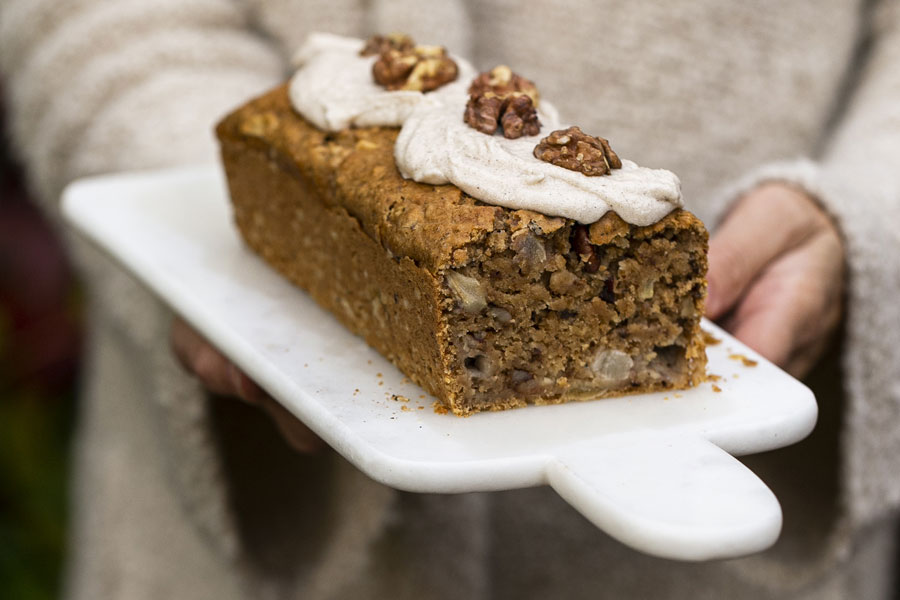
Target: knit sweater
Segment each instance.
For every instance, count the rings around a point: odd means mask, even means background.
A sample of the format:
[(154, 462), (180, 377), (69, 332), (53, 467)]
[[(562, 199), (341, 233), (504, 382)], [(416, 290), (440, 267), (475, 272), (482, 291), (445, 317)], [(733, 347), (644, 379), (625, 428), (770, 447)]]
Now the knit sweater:
[(482, 69), (504, 62), (533, 80), (566, 119), (612, 140), (620, 154), (648, 166), (668, 168), (680, 174), (687, 205), (712, 227), (734, 199), (762, 181), (779, 180), (802, 186), (832, 213), (846, 240), (849, 278), (843, 334), (809, 380), (820, 401), (821, 423), (809, 440), (788, 449), (746, 459), (783, 501), (786, 528), (775, 548), (751, 558), (705, 564), (684, 564), (643, 556), (605, 537), (547, 489), (450, 496), (402, 494), (373, 482), (334, 454), (308, 458), (290, 452), (266, 418), (232, 400), (212, 399), (176, 365), (166, 342), (171, 315), (141, 285), (97, 252), (74, 239), (70, 242), (89, 288), (90, 344), (76, 454), (68, 596), (72, 598), (549, 598), (889, 598), (896, 514), (900, 498), (900, 365), (894, 355), (900, 339), (900, 237), (900, 2), (853, 1), (722, 3), (711, 0), (647, 3), (581, 0), (527, 4), (510, 0), (449, 0), (429, 5), (411, 0), (68, 0), (7, 0), (0, 5), (0, 67), (8, 89), (13, 137), (34, 189), (52, 216), (63, 185), (82, 175), (216, 160), (210, 127), (229, 109), (286, 77), (290, 52), (314, 29), (361, 36), (380, 31), (406, 31), (422, 42), (444, 44)]

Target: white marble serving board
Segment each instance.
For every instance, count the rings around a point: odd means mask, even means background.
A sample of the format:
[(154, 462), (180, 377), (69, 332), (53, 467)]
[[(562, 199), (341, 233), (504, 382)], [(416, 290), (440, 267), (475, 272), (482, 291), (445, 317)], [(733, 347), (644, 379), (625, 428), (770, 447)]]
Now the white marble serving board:
[[(388, 485), (409, 491), (446, 493), (501, 490), (548, 484), (592, 522), (624, 543), (650, 554), (686, 561), (739, 556), (761, 550), (775, 542), (781, 527), (781, 508), (769, 488), (732, 456), (759, 452), (795, 443), (812, 431), (818, 410), (810, 390), (710, 323), (703, 324), (722, 343), (708, 347), (709, 372), (722, 378), (690, 390), (481, 414), (466, 418), (435, 412), (431, 398), (300, 291), (281, 278), (242, 244), (234, 227), (220, 168), (208, 167), (98, 177), (73, 183), (64, 194), (63, 212), (72, 225), (134, 273), (317, 434), (369, 476)], [(734, 354), (758, 362), (752, 368)]]

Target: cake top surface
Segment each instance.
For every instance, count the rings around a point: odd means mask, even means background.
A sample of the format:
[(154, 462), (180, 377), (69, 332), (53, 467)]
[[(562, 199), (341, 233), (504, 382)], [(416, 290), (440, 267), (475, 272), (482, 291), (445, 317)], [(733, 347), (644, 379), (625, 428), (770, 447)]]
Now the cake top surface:
[[(565, 219), (527, 210), (509, 210), (479, 201), (455, 186), (422, 184), (403, 178), (393, 164), (393, 150), (398, 133), (398, 129), (378, 127), (345, 129), (337, 132), (323, 131), (296, 115), (289, 99), (287, 85), (283, 85), (248, 103), (226, 117), (217, 127), (217, 135), (225, 142), (232, 140), (266, 153), (281, 170), (298, 173), (318, 189), (332, 191), (320, 197), (355, 218), (364, 232), (399, 258), (406, 257), (433, 271), (467, 262), (466, 247), (479, 242), (494, 231), (504, 227), (512, 231), (537, 228), (548, 234), (566, 225)], [(651, 235), (662, 227), (702, 227), (700, 221), (687, 211), (675, 210), (655, 224), (644, 227), (630, 226), (611, 212), (588, 228), (593, 243), (604, 243), (610, 229), (631, 229), (631, 236)]]
[(628, 223), (643, 226), (655, 223), (672, 210), (683, 205), (678, 177), (667, 170), (643, 168), (628, 160), (602, 177), (590, 177), (535, 157), (535, 146), (552, 131), (564, 128), (553, 106), (543, 100), (535, 109), (541, 126), (537, 134), (508, 139), (500, 133), (486, 134), (468, 125), (463, 119), (475, 70), (465, 60), (453, 57), (460, 69), (456, 80), (430, 92), (384, 89), (375, 82), (371, 71), (376, 58), (359, 55), (366, 43), (358, 39), (322, 34), (312, 34), (294, 57), (298, 68), (288, 87), (292, 106), (306, 119), (325, 131), (338, 131), (351, 127), (402, 127), (393, 154), (401, 175), (414, 181), (438, 185), (451, 183), (481, 201), (513, 209), (527, 209), (547, 215), (566, 217), (582, 223), (594, 223), (611, 210)]

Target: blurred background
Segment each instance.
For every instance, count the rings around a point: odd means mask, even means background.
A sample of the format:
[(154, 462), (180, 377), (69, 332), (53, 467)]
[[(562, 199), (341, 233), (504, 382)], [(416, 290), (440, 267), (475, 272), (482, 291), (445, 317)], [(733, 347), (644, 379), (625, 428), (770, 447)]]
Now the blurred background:
[(65, 538), (67, 463), (77, 396), (77, 368), (80, 360), (81, 304), (79, 289), (64, 255), (62, 244), (29, 197), (20, 170), (10, 153), (0, 88), (0, 599), (40, 600), (58, 597)]

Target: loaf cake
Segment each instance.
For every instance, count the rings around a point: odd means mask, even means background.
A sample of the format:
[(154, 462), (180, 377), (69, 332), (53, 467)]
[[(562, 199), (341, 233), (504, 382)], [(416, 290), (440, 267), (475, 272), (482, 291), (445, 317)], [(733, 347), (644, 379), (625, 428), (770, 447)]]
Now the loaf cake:
[(593, 223), (486, 203), (452, 184), (423, 183), (402, 177), (394, 157), (399, 128), (353, 126), (330, 132), (312, 124), (293, 108), (287, 83), (246, 104), (226, 117), (217, 127), (237, 227), (248, 246), (456, 414), (691, 387), (704, 379), (706, 357), (700, 327), (705, 295), (707, 233), (700, 220), (678, 207), (649, 225), (631, 225), (610, 209)]

